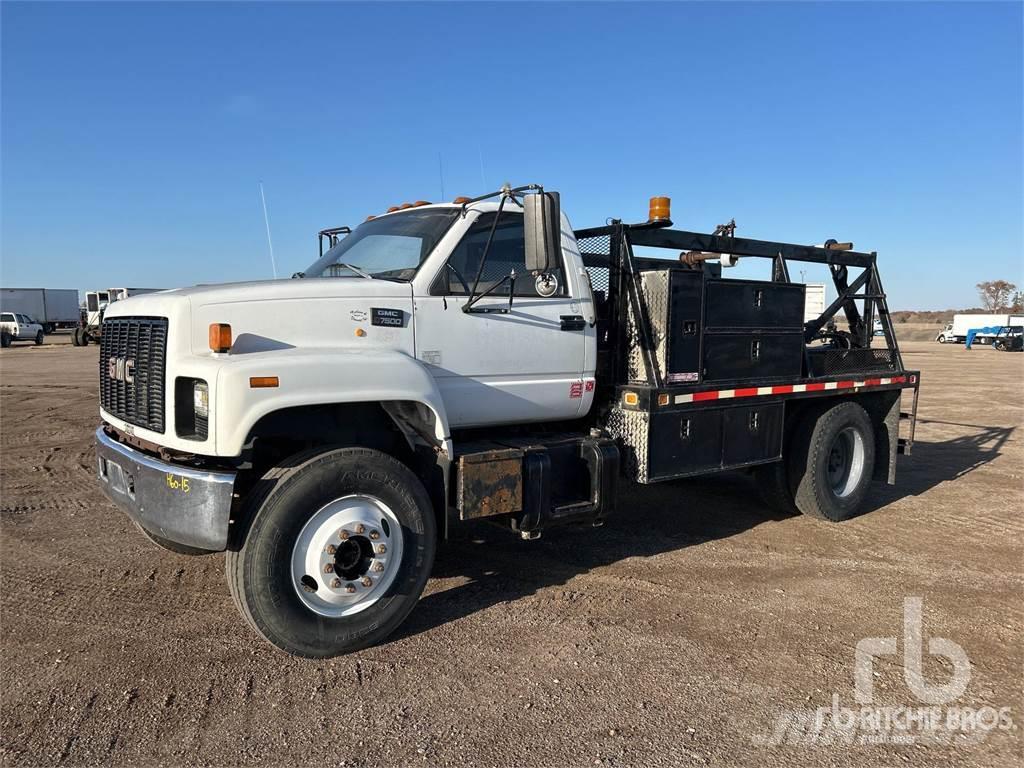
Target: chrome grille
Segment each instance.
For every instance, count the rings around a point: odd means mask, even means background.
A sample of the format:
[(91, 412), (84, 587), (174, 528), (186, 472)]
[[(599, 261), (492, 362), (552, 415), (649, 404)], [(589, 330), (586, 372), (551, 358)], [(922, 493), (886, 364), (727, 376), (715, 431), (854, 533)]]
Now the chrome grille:
[[(101, 404), (104, 410), (118, 418), (151, 431), (163, 433), (165, 426), (165, 370), (168, 323), (167, 318), (149, 317), (117, 317), (104, 320), (102, 324), (99, 370)], [(125, 366), (127, 361), (132, 361), (128, 368), (130, 376), (109, 375), (117, 371), (118, 365)]]

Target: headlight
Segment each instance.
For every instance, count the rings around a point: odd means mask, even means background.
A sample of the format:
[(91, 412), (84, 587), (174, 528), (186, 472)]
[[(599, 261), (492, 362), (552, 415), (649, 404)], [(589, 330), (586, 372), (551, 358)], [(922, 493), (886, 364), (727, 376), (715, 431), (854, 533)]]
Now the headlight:
[(209, 408), (209, 388), (206, 381), (189, 377), (176, 377), (175, 382), (175, 431), (179, 437), (190, 440), (206, 440), (208, 436)]
[(193, 386), (193, 405), (196, 416), (206, 419), (209, 415), (209, 393), (208, 384), (204, 381), (196, 380)]

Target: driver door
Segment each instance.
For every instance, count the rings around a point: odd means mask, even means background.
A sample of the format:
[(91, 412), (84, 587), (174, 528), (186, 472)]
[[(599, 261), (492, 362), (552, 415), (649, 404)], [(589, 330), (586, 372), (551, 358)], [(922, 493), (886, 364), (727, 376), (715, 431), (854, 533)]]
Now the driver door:
[[(430, 295), (416, 298), (416, 357), (427, 364), (442, 394), (451, 427), (565, 419), (577, 416), (583, 401), (583, 376), (587, 335), (594, 330), (584, 322), (576, 284), (567, 284), (564, 263), (554, 273), (558, 285), (550, 296), (534, 277), (526, 273), (523, 216), (517, 212), (503, 212), (482, 269), (477, 295), (491, 288), (493, 292), (477, 301), (470, 312), (464, 311), (474, 284), (495, 213), (482, 213), (467, 231), (431, 284)], [(499, 282), (514, 270), (517, 277), (509, 310), (510, 281)]]

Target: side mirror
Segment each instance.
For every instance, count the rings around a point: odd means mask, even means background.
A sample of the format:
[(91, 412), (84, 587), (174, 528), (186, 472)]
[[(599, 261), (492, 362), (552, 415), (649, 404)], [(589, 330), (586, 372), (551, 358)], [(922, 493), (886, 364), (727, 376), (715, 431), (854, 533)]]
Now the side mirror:
[(524, 196), (525, 262), (526, 270), (531, 273), (547, 273), (556, 269), (559, 263), (561, 222), (560, 217), (560, 200), (557, 192), (542, 192)]

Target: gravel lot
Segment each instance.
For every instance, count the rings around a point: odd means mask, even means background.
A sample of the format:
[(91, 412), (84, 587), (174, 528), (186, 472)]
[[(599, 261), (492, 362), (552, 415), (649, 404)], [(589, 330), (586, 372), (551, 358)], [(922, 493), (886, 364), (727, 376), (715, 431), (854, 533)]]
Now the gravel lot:
[[(528, 766), (1020, 764), (1024, 654), (1022, 441), (1024, 356), (918, 342), (904, 344), (906, 366), (923, 371), (916, 453), (901, 462), (897, 487), (877, 486), (868, 514), (841, 525), (774, 516), (758, 502), (749, 476), (736, 474), (623, 491), (617, 517), (602, 529), (553, 532), (532, 543), (488, 527), (443, 549), (425, 596), (400, 635), (386, 645), (326, 662), (292, 660), (259, 641), (236, 614), (224, 580), (222, 556), (187, 558), (154, 549), (98, 491), (93, 480), (92, 432), (97, 421), (97, 347), (82, 349), (59, 343), (0, 351), (2, 538), (2, 697), (0, 753), (4, 765), (475, 765)], [(833, 704), (854, 707), (854, 647), (866, 637), (902, 636), (904, 597), (924, 600), (924, 637), (948, 638), (963, 647), (972, 664), (970, 684), (952, 707), (1010, 707), (1015, 729), (900, 745), (820, 744), (785, 727), (797, 713)], [(875, 705), (921, 707), (906, 685), (900, 656), (887, 656), (874, 664)], [(936, 685), (948, 679), (953, 667), (926, 653), (923, 672)]]

